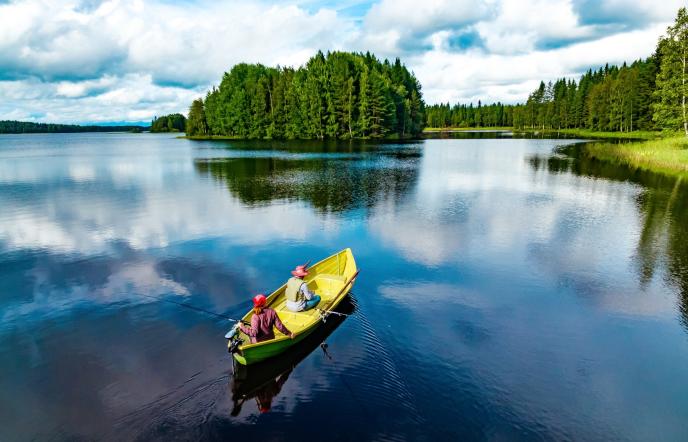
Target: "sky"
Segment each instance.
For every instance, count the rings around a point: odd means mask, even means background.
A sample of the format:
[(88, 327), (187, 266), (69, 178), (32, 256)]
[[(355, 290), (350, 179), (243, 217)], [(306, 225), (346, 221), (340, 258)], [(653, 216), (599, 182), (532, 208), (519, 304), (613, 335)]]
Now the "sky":
[(149, 122), (154, 116), (177, 112), (186, 113), (192, 100), (205, 94), (237, 62), (300, 66), (318, 50), (369, 51), (381, 58), (400, 58), (416, 75), (422, 85), (425, 103), (523, 102), (540, 81), (579, 77), (583, 71), (608, 64), (620, 64), (649, 56), (685, 0), (395, 0), (363, 1), (299, 0), (295, 1), (129, 0), (98, 1), (0, 0), (0, 120), (72, 123)]

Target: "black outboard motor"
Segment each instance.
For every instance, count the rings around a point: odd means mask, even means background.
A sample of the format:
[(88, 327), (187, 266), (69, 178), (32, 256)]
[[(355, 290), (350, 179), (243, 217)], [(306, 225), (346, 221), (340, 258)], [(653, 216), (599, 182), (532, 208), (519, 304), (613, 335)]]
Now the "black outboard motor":
[(242, 342), (237, 336), (230, 338), (228, 345), (228, 352), (231, 353), (235, 353), (238, 351), (238, 347), (242, 344)]

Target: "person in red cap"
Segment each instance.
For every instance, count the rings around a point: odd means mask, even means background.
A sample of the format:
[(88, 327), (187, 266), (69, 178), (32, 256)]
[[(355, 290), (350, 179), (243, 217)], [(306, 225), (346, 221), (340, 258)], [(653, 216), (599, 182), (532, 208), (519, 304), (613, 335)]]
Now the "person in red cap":
[(254, 311), (251, 320), (251, 326), (249, 327), (242, 324), (240, 326), (241, 331), (250, 337), (251, 343), (261, 342), (275, 338), (273, 326), (286, 335), (293, 339), (295, 335), (287, 329), (281, 321), (273, 308), (266, 307), (266, 296), (260, 293), (253, 298)]
[(303, 265), (298, 266), (291, 272), (293, 276), (288, 280), (285, 295), (287, 300), (286, 305), (289, 310), (297, 312), (307, 310), (316, 306), (321, 300), (320, 296), (310, 291), (303, 278), (308, 275), (308, 269)]

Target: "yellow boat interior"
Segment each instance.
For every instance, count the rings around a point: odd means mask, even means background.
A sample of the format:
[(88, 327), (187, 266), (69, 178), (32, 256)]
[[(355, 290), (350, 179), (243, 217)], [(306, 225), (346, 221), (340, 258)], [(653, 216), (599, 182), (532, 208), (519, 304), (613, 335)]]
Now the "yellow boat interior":
[[(286, 282), (269, 296), (267, 300), (267, 306), (274, 309), (277, 313), (280, 319), (289, 330), (298, 335), (316, 324), (321, 320), (321, 310), (325, 311), (333, 309), (346, 295), (350, 289), (351, 285), (342, 291), (343, 287), (356, 272), (356, 265), (350, 249), (346, 249), (307, 268), (309, 273), (304, 279), (309, 289), (321, 297), (321, 300), (315, 308), (300, 312), (293, 312), (287, 309), (285, 296)], [(250, 344), (246, 335), (241, 334), (244, 343), (241, 348), (244, 349), (289, 338), (275, 328), (275, 339), (254, 344)], [(253, 313), (252, 309), (243, 317), (245, 321), (250, 322)]]

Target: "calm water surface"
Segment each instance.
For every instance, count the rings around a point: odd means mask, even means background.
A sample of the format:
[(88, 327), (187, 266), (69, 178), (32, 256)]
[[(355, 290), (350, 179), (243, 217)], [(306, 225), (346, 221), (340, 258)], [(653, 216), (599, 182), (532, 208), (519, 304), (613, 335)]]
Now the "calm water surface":
[[(454, 439), (515, 440), (687, 440), (688, 434), (688, 189), (686, 183), (579, 158), (572, 140), (482, 139), (440, 139), (401, 144), (364, 144), (196, 142), (149, 134), (1, 135), (0, 142), (0, 440), (163, 440), (217, 439), (450, 440)], [(271, 290), (283, 282), (294, 264), (317, 259), (351, 246), (362, 272), (350, 300), (342, 308), (352, 316), (327, 322), (317, 335), (276, 363), (234, 373), (223, 337), (230, 323), (171, 303), (184, 303), (232, 316), (243, 314), (255, 292)]]

